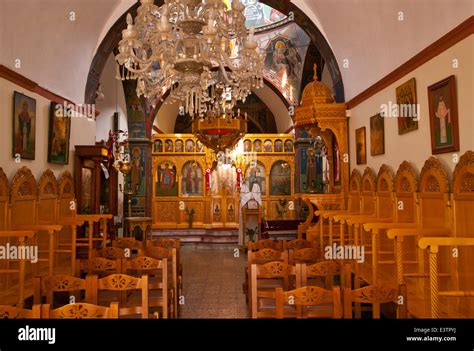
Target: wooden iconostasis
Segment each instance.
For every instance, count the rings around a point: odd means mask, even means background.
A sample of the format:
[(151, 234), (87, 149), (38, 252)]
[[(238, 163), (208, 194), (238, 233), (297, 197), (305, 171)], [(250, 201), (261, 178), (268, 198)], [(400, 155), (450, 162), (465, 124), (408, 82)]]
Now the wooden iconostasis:
[(216, 154), (204, 146), (191, 134), (156, 134), (153, 138), (153, 205), (152, 209), (153, 229), (168, 229), (189, 228), (191, 219), (193, 228), (199, 229), (220, 228), (238, 228), (239, 222), (240, 184), (246, 180), (251, 190), (255, 183), (260, 186), (264, 211), (264, 218), (270, 220), (295, 218), (294, 193), (294, 169), (295, 165), (294, 136), (290, 134), (247, 134), (236, 149), (228, 155)]

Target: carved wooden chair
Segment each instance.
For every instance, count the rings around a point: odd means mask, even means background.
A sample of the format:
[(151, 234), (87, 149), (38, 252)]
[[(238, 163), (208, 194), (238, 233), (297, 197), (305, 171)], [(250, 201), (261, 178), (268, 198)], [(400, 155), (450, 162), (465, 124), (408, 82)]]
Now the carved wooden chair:
[[(139, 250), (138, 256), (144, 256), (153, 258), (159, 260), (166, 258), (168, 263), (168, 276), (172, 279), (168, 279), (169, 286), (170, 290), (170, 299), (173, 303), (173, 308), (171, 311), (171, 315), (175, 317), (179, 316), (180, 311), (180, 307), (178, 301), (179, 297), (183, 296), (182, 279), (182, 272), (179, 268), (177, 256), (177, 249), (174, 247), (167, 248), (158, 246), (150, 246), (148, 244), (145, 250)], [(158, 272), (158, 276), (162, 273)]]
[(316, 248), (316, 242), (302, 239), (296, 239), (294, 240), (288, 241), (284, 241), (283, 244), (283, 249), (286, 250), (298, 250), (306, 248)]
[(302, 286), (318, 286), (325, 289), (330, 290), (336, 285), (341, 286), (340, 288), (351, 287), (351, 271), (349, 265), (330, 260), (308, 265), (305, 263), (301, 264), (301, 282)]
[(169, 315), (175, 317), (175, 293), (174, 288), (168, 278), (168, 260), (167, 255), (159, 259), (151, 257), (142, 256), (131, 259), (124, 260), (124, 272), (134, 276), (142, 276), (146, 274), (148, 277), (149, 283), (148, 287), (149, 291), (149, 308), (157, 307), (160, 308), (162, 317), (166, 320)]
[(131, 257), (131, 252), (121, 248), (117, 247), (106, 247), (97, 251), (97, 255), (95, 256), (106, 258), (108, 259), (115, 260), (127, 257)]
[[(86, 295), (86, 279), (81, 279), (76, 277), (64, 275), (56, 275), (49, 277), (35, 277), (33, 281), (34, 291), (34, 297), (33, 304), (43, 304), (43, 296), (46, 295), (46, 303), (54, 306), (54, 293), (63, 293), (67, 292), (70, 293), (69, 302), (75, 302), (88, 301), (88, 297)], [(85, 296), (81, 297), (81, 292)]]
[(41, 305), (36, 304), (32, 306), (32, 310), (25, 309), (7, 305), (0, 305), (0, 319), (37, 319), (41, 318)]
[[(124, 274), (113, 274), (100, 279), (96, 276), (90, 276), (89, 292), (87, 295), (91, 297), (91, 302), (96, 305), (106, 303), (118, 301), (119, 305), (119, 316), (129, 317), (134, 316), (141, 315), (141, 318), (147, 319), (149, 316), (149, 285), (148, 276), (144, 275), (139, 278)], [(136, 292), (140, 292), (140, 296), (139, 301), (136, 301), (134, 294), (130, 296), (129, 292)]]
[(269, 239), (261, 239), (263, 240), (253, 241), (249, 241), (247, 244), (247, 248), (248, 252), (251, 251), (256, 251), (264, 249), (271, 249), (279, 251), (283, 251), (283, 246), (281, 241), (276, 241)]
[(246, 300), (248, 303), (249, 295), (249, 289), (250, 287), (248, 281), (250, 265), (254, 263), (257, 264), (262, 264), (274, 261), (278, 261), (288, 263), (288, 251), (281, 251), (268, 248), (264, 248), (257, 251), (249, 251), (247, 254), (247, 265), (245, 268), (244, 274), (245, 280), (243, 286), (243, 291), (246, 296)]
[[(381, 312), (380, 310), (381, 306), (379, 305), (390, 303), (395, 304), (397, 312), (397, 318), (407, 318), (407, 291), (405, 285), (400, 285), (398, 289), (380, 285), (371, 285), (365, 287), (353, 290), (349, 288), (345, 288), (343, 297), (344, 303), (344, 318), (353, 318), (353, 311), (356, 318), (360, 318), (360, 304), (367, 304), (371, 305), (372, 318), (376, 319), (380, 319)], [(356, 306), (354, 310), (353, 303)]]
[(331, 290), (327, 290), (314, 286), (307, 286), (285, 292), (282, 288), (277, 288), (275, 292), (276, 300), (276, 318), (280, 319), (285, 318), (331, 318), (340, 319), (342, 314), (340, 287), (336, 287)]
[(322, 257), (320, 251), (314, 248), (302, 248), (304, 249), (296, 250), (290, 250), (289, 253), (289, 258), (288, 262), (293, 265), (297, 263), (306, 263), (308, 264), (315, 263), (322, 260)]
[[(8, 220), (9, 198), (9, 184), (8, 179), (4, 172), (0, 166), (0, 231), (6, 231), (9, 227)], [(2, 274), (1, 280), (1, 284), (2, 288), (6, 288), (7, 284), (7, 274)], [(8, 264), (6, 260), (0, 260), (0, 270), (8, 269)], [(0, 245), (5, 246), (8, 241), (8, 237), (2, 237), (0, 240)]]
[(81, 272), (86, 272), (90, 275), (95, 274), (101, 277), (106, 276), (112, 274), (121, 273), (122, 269), (121, 264), (121, 259), (109, 259), (102, 257), (93, 257), (86, 260), (80, 260), (79, 264), (77, 264), (77, 267), (80, 267), (80, 272), (75, 275), (81, 275)]
[(119, 316), (119, 304), (116, 302), (112, 302), (109, 307), (100, 306), (87, 303), (78, 303), (68, 304), (56, 309), (50, 309), (50, 304), (42, 305), (41, 317), (45, 319), (117, 319)]
[(298, 287), (302, 285), (300, 281), (301, 276), (300, 272), (296, 270), (295, 266), (288, 265), (286, 262), (274, 261), (259, 265), (257, 264), (251, 264), (250, 269), (249, 294), (250, 306), (250, 314), (252, 318), (273, 318), (276, 316), (275, 303), (275, 289), (281, 286), (284, 290), (288, 290), (290, 286), (290, 277), (293, 277)]

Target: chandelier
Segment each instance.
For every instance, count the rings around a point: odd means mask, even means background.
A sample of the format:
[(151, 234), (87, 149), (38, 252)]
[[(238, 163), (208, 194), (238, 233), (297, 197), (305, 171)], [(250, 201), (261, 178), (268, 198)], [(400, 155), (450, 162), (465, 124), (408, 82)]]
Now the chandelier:
[(186, 114), (203, 118), (209, 114), (220, 115), (233, 109), (238, 101), (244, 102), (252, 90), (263, 86), (263, 69), (264, 61), (252, 28), (248, 31), (245, 25), (244, 6), (239, 0), (234, 0), (229, 10), (223, 0), (166, 0), (161, 7), (156, 6), (153, 0), (141, 0), (134, 22), (130, 14), (127, 15), (127, 29), (123, 30), (116, 60), (118, 64), (117, 79), (137, 79), (137, 95), (152, 99), (161, 96), (170, 88), (170, 103), (178, 102)]

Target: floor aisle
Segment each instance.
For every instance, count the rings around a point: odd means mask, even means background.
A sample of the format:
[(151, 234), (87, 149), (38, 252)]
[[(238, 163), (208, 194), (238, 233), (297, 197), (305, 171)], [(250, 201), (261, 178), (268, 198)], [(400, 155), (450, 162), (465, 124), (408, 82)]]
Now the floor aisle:
[(244, 295), (242, 291), (242, 285), (244, 281), (244, 268), (246, 264), (246, 258), (244, 254), (240, 253), (240, 257), (234, 257), (234, 249), (215, 248), (211, 249), (203, 248), (196, 248), (192, 246), (183, 246), (181, 250), (181, 259), (183, 266), (185, 300), (182, 309), (182, 318), (248, 318), (248, 313)]

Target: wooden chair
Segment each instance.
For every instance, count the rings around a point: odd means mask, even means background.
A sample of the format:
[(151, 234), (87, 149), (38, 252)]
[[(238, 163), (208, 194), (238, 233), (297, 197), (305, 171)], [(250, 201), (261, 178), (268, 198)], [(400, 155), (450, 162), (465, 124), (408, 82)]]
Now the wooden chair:
[[(184, 295), (184, 282), (183, 267), (181, 263), (180, 257), (181, 243), (179, 239), (173, 239), (161, 237), (155, 240), (148, 240), (147, 243), (146, 248), (153, 247), (162, 247), (171, 250), (171, 256), (168, 257), (168, 262), (172, 261), (174, 269), (173, 270), (173, 276), (177, 276), (177, 281), (178, 293), (177, 298)], [(180, 306), (178, 303), (178, 315), (180, 311)], [(175, 249), (175, 256), (173, 252), (171, 249)], [(152, 253), (151, 253), (150, 257), (154, 257)]]
[(98, 250), (98, 252), (97, 256), (100, 257), (106, 258), (111, 260), (115, 260), (127, 257), (131, 257), (131, 252), (126, 251), (126, 249), (124, 249), (117, 247), (105, 247), (105, 248)]
[[(124, 274), (113, 274), (100, 279), (96, 276), (89, 276), (90, 282), (89, 286), (90, 291), (87, 295), (91, 297), (91, 302), (97, 306), (101, 300), (102, 301), (99, 295), (102, 292), (110, 292), (118, 294), (119, 310), (119, 317), (126, 316), (141, 315), (141, 318), (146, 319), (149, 317), (149, 285), (148, 276), (144, 275), (140, 278), (138, 278)], [(128, 296), (128, 292), (140, 291), (141, 298), (139, 304), (129, 305), (128, 303), (132, 296)]]
[(175, 299), (173, 285), (169, 286), (168, 273), (168, 268), (167, 255), (160, 259), (158, 259), (151, 257), (142, 256), (131, 259), (124, 260), (124, 272), (125, 272), (134, 276), (147, 274), (149, 282), (148, 288), (149, 292), (149, 302), (148, 304), (150, 308), (157, 307), (161, 308), (161, 314), (164, 319), (167, 319), (169, 314), (168, 311), (170, 308), (172, 316), (174, 313), (174, 303)]
[(276, 241), (269, 239), (263, 239), (253, 242), (255, 241), (249, 241), (247, 244), (247, 250), (250, 251), (257, 251), (263, 249), (271, 249), (279, 251), (283, 251), (283, 246), (281, 241)]
[(250, 269), (249, 294), (250, 306), (250, 312), (251, 318), (273, 318), (276, 316), (275, 303), (275, 288), (282, 287), (287, 291), (290, 286), (290, 277), (295, 278), (297, 287), (301, 286), (300, 278), (301, 274), (296, 271), (296, 267), (280, 261), (273, 261), (261, 265), (255, 264), (251, 264)]
[[(86, 293), (86, 279), (81, 279), (76, 277), (64, 275), (57, 275), (49, 277), (35, 277), (33, 282), (34, 290), (34, 297), (33, 304), (43, 304), (43, 296), (46, 295), (46, 303), (54, 306), (54, 294), (68, 292), (75, 298), (72, 301), (73, 303), (82, 301), (81, 292)], [(88, 297), (86, 296), (84, 301), (88, 301)]]
[(167, 259), (168, 265), (168, 275), (172, 274), (171, 275), (171, 280), (169, 280), (171, 291), (171, 301), (173, 301), (173, 307), (171, 315), (174, 317), (178, 317), (180, 312), (180, 306), (178, 302), (179, 297), (183, 296), (182, 279), (182, 269), (178, 263), (177, 253), (177, 249), (174, 247), (167, 248), (158, 246), (149, 246), (148, 244), (145, 250), (139, 250), (138, 255), (139, 257), (142, 256), (150, 257), (158, 260)]
[[(301, 264), (301, 282), (302, 286), (317, 286), (331, 291), (336, 284), (343, 288), (347, 287), (351, 287), (351, 272), (348, 264), (343, 264), (339, 262), (330, 260), (308, 265), (305, 263)], [(334, 281), (338, 278), (338, 281)]]
[(332, 318), (339, 319), (342, 315), (340, 287), (336, 287), (331, 290), (327, 290), (314, 286), (307, 286), (285, 292), (282, 288), (277, 288), (275, 292), (276, 300), (276, 318), (280, 319), (285, 318)]
[[(397, 306), (397, 318), (407, 318), (407, 291), (405, 285), (400, 285), (398, 289), (379, 285), (373, 285), (353, 290), (349, 288), (345, 288), (343, 297), (344, 303), (344, 318), (353, 318), (353, 303), (359, 304), (371, 304), (372, 318), (376, 319), (380, 319), (380, 305), (387, 303), (395, 303)], [(360, 315), (360, 311), (356, 311), (355, 316)]]
[(13, 306), (4, 305), (0, 305), (0, 319), (37, 319), (41, 318), (41, 305), (34, 304), (31, 310), (20, 308)]
[[(113, 274), (121, 273), (122, 271), (121, 263), (121, 259), (109, 259), (102, 257), (93, 257), (87, 260), (81, 260), (77, 266), (81, 268), (81, 272), (86, 271), (88, 275), (96, 274), (101, 277)], [(76, 275), (81, 275), (80, 273)]]
[[(10, 264), (6, 268), (0, 269), (0, 274), (6, 274), (8, 278), (12, 274), (18, 274), (18, 299), (17, 306), (22, 309), (24, 305), (25, 293), (25, 283), (27, 262), (27, 258), (24, 257), (18, 260), (7, 260), (9, 264), (14, 261), (18, 263), (18, 268), (13, 268)], [(16, 243), (21, 247), (26, 246), (27, 242), (32, 242), (35, 236), (36, 235), (34, 231), (28, 231), (23, 230), (19, 231), (0, 231), (0, 239), (6, 239), (11, 240)], [(9, 282), (7, 279), (7, 284)]]
[(286, 250), (298, 250), (306, 248), (316, 248), (316, 242), (302, 239), (296, 239), (294, 240), (288, 241), (284, 241), (283, 244), (283, 249)]
[(305, 249), (295, 250), (290, 250), (289, 253), (289, 258), (288, 262), (293, 265), (297, 263), (315, 263), (322, 260), (321, 254), (320, 251), (314, 248), (303, 248)]
[(244, 274), (245, 280), (243, 284), (243, 291), (246, 296), (246, 301), (249, 302), (249, 278), (249, 271), (251, 264), (262, 264), (274, 261), (278, 261), (288, 263), (288, 251), (280, 251), (268, 248), (267, 248), (256, 251), (249, 251), (247, 254), (247, 266), (245, 267)]
[(41, 317), (45, 319), (117, 319), (119, 316), (119, 304), (116, 302), (112, 302), (109, 307), (100, 306), (87, 303), (78, 303), (68, 304), (59, 308), (51, 310), (49, 304), (42, 305)]

